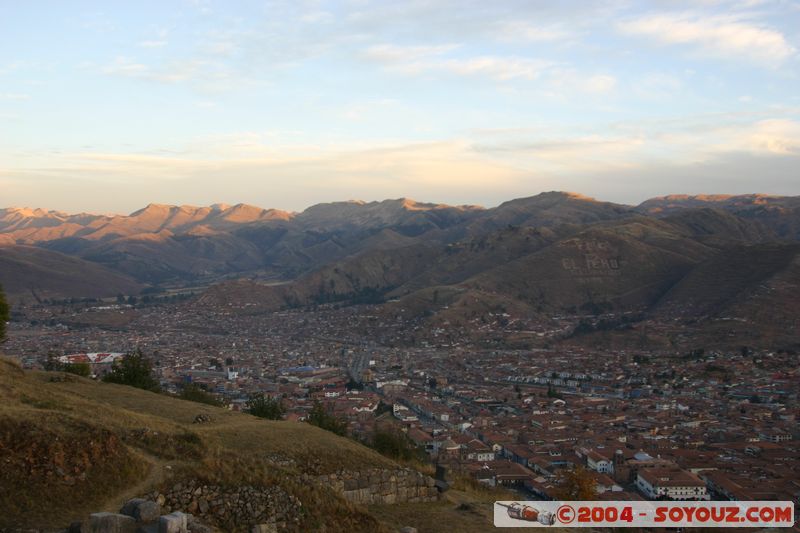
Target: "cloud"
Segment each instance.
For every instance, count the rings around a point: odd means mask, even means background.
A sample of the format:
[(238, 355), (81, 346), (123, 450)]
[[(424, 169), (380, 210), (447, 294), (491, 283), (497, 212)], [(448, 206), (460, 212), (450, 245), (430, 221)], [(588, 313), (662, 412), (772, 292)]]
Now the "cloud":
[(388, 70), (410, 75), (429, 73), (442, 73), (460, 76), (486, 77), (498, 81), (504, 81), (518, 78), (530, 80), (536, 79), (554, 63), (548, 61), (516, 56), (504, 56), (482, 55), (470, 57), (444, 57), (459, 46), (453, 44), (430, 46), (398, 46), (385, 44), (368, 48), (364, 53), (367, 58), (380, 62)]
[(158, 48), (166, 46), (169, 42), (166, 40), (145, 40), (139, 42), (137, 46), (144, 48)]
[(618, 83), (617, 77), (606, 73), (590, 74), (582, 72), (570, 67), (554, 66), (548, 69), (544, 87), (550, 95), (558, 99), (564, 99), (568, 95), (574, 93), (585, 93), (599, 95), (606, 95), (614, 91)]
[(663, 44), (694, 46), (701, 55), (736, 60), (745, 60), (758, 64), (764, 64), (775, 67), (797, 53), (780, 31), (730, 16), (702, 16), (698, 14), (685, 13), (683, 14), (663, 14), (647, 15), (622, 22), (617, 26), (625, 34), (649, 38)]
[(788, 119), (769, 118), (750, 122), (734, 121), (719, 116), (712, 124), (698, 123), (690, 116), (682, 122), (620, 125), (603, 128), (601, 132), (585, 135), (576, 135), (541, 132), (532, 132), (526, 136), (525, 132), (511, 132), (504, 137), (491, 136), (472, 145), (473, 150), (520, 168), (533, 168), (564, 176), (573, 176), (580, 173), (604, 172), (641, 167), (653, 168), (659, 164), (667, 168), (681, 165), (704, 164), (741, 154), (775, 160), (782, 158), (800, 156), (800, 122)]
[(431, 45), (417, 46), (400, 46), (389, 44), (381, 44), (368, 47), (363, 55), (369, 59), (383, 63), (396, 64), (416, 62), (428, 57), (443, 55), (457, 48), (458, 44)]
[(587, 92), (596, 93), (604, 93), (612, 91), (615, 87), (617, 83), (616, 78), (610, 75), (595, 75), (587, 78), (584, 88)]
[(748, 128), (731, 129), (727, 139), (718, 146), (718, 150), (725, 151), (744, 151), (756, 154), (779, 155), (783, 156), (800, 155), (800, 122), (786, 119), (768, 119), (757, 122)]
[(607, 125), (592, 133), (559, 132), (549, 127), (470, 132), (473, 138), (456, 138), (430, 142), (359, 142), (331, 144), (290, 143), (289, 138), (303, 139), (302, 132), (244, 132), (201, 139), (173, 151), (126, 153), (83, 152), (30, 156), (1, 166), (0, 179), (16, 192), (5, 201), (65, 208), (64, 202), (95, 201), (94, 205), (80, 204), (80, 209), (128, 211), (152, 201), (204, 204), (247, 200), (268, 207), (300, 209), (312, 203), (347, 198), (377, 199), (404, 196), (451, 203), (476, 203), (484, 205), (545, 190), (574, 190), (609, 200), (636, 202), (653, 195), (680, 192), (758, 192), (798, 194), (794, 169), (800, 164), (800, 121), (776, 117), (746, 121), (741, 117), (717, 117), (713, 121), (691, 116), (679, 121)]
[(21, 93), (0, 93), (0, 100), (22, 101), (31, 99), (30, 95)]
[(197, 59), (177, 60), (161, 66), (153, 66), (137, 62), (125, 57), (117, 57), (114, 61), (102, 68), (102, 72), (108, 75), (125, 77), (150, 81), (169, 84), (184, 82), (196, 83), (200, 88), (209, 89), (224, 87), (231, 81), (233, 74), (224, 63), (209, 60)]
[(496, 30), (497, 38), (502, 41), (525, 41), (536, 42), (563, 41), (572, 39), (575, 35), (574, 30), (568, 30), (560, 24), (543, 25), (539, 25), (524, 21), (512, 21), (500, 23), (496, 25)]
[[(300, 209), (312, 203), (347, 198), (379, 199), (402, 196), (463, 198), (457, 203), (472, 203), (489, 190), (494, 194), (505, 195), (529, 173), (500, 162), (493, 161), (471, 151), (467, 142), (456, 140), (443, 142), (326, 147), (301, 146), (277, 147), (258, 143), (259, 135), (247, 134), (242, 139), (249, 144), (244, 151), (241, 146), (218, 147), (213, 156), (194, 153), (175, 156), (143, 154), (83, 153), (62, 154), (56, 158), (49, 158), (46, 167), (38, 164), (0, 170), (0, 181), (14, 184), (19, 194), (5, 200), (11, 203), (35, 203), (39, 205), (56, 205), (79, 198), (96, 202), (93, 206), (82, 205), (81, 209), (128, 211), (152, 201), (204, 204), (242, 199), (270, 207)], [(57, 185), (50, 190), (38, 186), (45, 182)], [(71, 185), (68, 195), (60, 185)]]

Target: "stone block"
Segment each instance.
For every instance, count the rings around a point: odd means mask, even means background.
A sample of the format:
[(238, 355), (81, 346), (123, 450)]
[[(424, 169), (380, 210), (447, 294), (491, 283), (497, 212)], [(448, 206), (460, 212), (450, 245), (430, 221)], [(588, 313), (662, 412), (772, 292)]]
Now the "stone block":
[(157, 502), (138, 498), (127, 501), (119, 513), (133, 517), (137, 522), (148, 523), (157, 520), (161, 514), (161, 506)]
[(174, 512), (167, 515), (161, 516), (159, 520), (159, 533), (188, 533), (188, 517), (186, 514), (179, 512)]
[(81, 533), (135, 533), (136, 527), (136, 521), (130, 516), (114, 513), (103, 512), (91, 514), (89, 520), (83, 523), (81, 527)]
[(141, 498), (133, 498), (135, 499), (128, 500), (122, 507), (119, 512), (122, 514), (133, 517), (135, 509), (142, 503), (146, 502), (148, 500)]

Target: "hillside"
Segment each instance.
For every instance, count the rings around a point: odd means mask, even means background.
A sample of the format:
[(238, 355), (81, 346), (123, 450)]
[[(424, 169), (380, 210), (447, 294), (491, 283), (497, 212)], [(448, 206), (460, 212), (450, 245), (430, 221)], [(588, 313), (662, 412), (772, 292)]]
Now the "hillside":
[(251, 314), (329, 302), (364, 303), (392, 300), (385, 308), (386, 314), (402, 314), (408, 318), (427, 317), (439, 324), (485, 318), (491, 313), (510, 312), (515, 316), (547, 318), (556, 315), (576, 316), (590, 314), (643, 312), (663, 317), (666, 309), (677, 309), (692, 316), (702, 316), (701, 311), (717, 317), (719, 306), (697, 304), (699, 298), (714, 298), (737, 303), (747, 294), (738, 285), (739, 276), (753, 265), (772, 264), (766, 251), (775, 238), (771, 231), (758, 222), (743, 219), (721, 209), (694, 208), (659, 219), (628, 213), (623, 217), (599, 221), (588, 225), (563, 224), (551, 227), (508, 226), (444, 245), (416, 245), (362, 252), (319, 268), (288, 283), (267, 285), (244, 281), (230, 282), (212, 287), (198, 299), (199, 306), (221, 306), (232, 312)]
[[(128, 216), (78, 215), (31, 209), (0, 209), (0, 257), (39, 254), (33, 264), (7, 259), (2, 274), (11, 295), (30, 294), (32, 286), (43, 294), (77, 296), (128, 294), (148, 284), (171, 288), (211, 286), (196, 303), (250, 314), (306, 305), (396, 302), (385, 307), (390, 314), (400, 310), (407, 316), (440, 314), (440, 323), (512, 308), (521, 317), (649, 311), (660, 317), (663, 308), (695, 309), (694, 294), (677, 286), (692, 270), (719, 255), (748, 263), (755, 247), (800, 240), (800, 198), (757, 195), (672, 196), (648, 200), (635, 208), (564, 192), (549, 192), (505, 202), (493, 208), (424, 203), (405, 198), (372, 202), (350, 201), (314, 205), (298, 214), (240, 204), (203, 207), (150, 205)], [(725, 298), (740, 299), (734, 275), (729, 288), (725, 276), (710, 284)], [(11, 243), (31, 241), (27, 248)], [(669, 304), (660, 300), (669, 293)]]
[[(190, 512), (224, 532), (250, 531), (252, 524), (267, 522), (271, 515), (282, 531), (340, 531), (389, 532), (412, 522), (422, 526), (444, 522), (460, 524), (463, 531), (481, 531), (490, 526), (492, 493), (455, 491), (430, 503), (402, 503), (404, 499), (434, 491), (424, 475), (396, 463), (355, 442), (304, 423), (268, 421), (243, 414), (128, 387), (93, 381), (65, 373), (22, 371), (15, 362), (0, 357), (0, 443), (5, 465), (0, 471), (0, 528), (59, 529), (101, 510), (117, 512), (125, 501), (136, 496), (163, 495), (168, 508)], [(397, 503), (369, 503), (369, 499), (391, 492), (397, 484)], [(236, 498), (255, 498), (259, 505), (248, 505), (233, 513)], [(201, 494), (203, 486), (220, 494), (221, 501), (205, 501)], [(465, 516), (457, 507), (465, 501), (478, 511)], [(183, 500), (182, 487), (198, 487)], [(193, 423), (201, 413), (211, 421)]]
[(119, 294), (138, 294), (143, 285), (126, 276), (94, 263), (56, 252), (29, 246), (15, 246), (0, 247), (0, 282), (12, 302), (25, 301), (31, 302), (48, 299), (113, 297)]
[(680, 195), (674, 195), (654, 198), (646, 201), (634, 208), (639, 212), (653, 216), (666, 216), (682, 214), (689, 209), (708, 208), (726, 211), (742, 219), (754, 222), (770, 230), (776, 237), (793, 240), (800, 240), (800, 197), (787, 197), (758, 194), (749, 195), (700, 195), (696, 196)]
[(34, 245), (94, 262), (148, 284), (192, 282), (248, 272), (266, 272), (274, 277), (293, 278), (328, 264), (365, 251), (410, 246), (414, 244), (443, 245), (514, 225), (551, 227), (565, 225), (579, 225), (628, 216), (629, 208), (568, 193), (551, 192), (511, 201), (490, 209), (474, 206), (454, 206), (419, 202), (405, 198), (375, 202), (348, 201), (314, 205), (298, 214), (241, 204), (230, 206), (219, 204), (203, 207), (152, 204), (129, 215), (71, 215), (55, 211), (14, 208), (0, 209), (0, 245), (21, 244)]

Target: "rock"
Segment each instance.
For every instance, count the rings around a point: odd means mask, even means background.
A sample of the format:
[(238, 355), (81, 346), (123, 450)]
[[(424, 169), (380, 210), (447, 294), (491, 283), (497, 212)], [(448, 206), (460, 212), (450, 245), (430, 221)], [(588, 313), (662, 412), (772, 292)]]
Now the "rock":
[(159, 520), (159, 524), (158, 533), (188, 533), (188, 517), (186, 514), (179, 512), (174, 512), (167, 515), (161, 516)]
[(81, 527), (81, 533), (135, 533), (136, 529), (136, 521), (131, 517), (126, 515), (114, 513), (102, 512), (91, 514), (88, 521), (83, 523)]
[(417, 529), (411, 526), (405, 526), (399, 530), (399, 533), (417, 533)]
[(148, 500), (141, 498), (135, 498), (126, 502), (120, 510), (120, 514), (122, 514), (133, 517), (134, 515), (134, 511), (139, 505)]
[(189, 514), (187, 521), (187, 525), (189, 533), (214, 533), (217, 531), (215, 529), (201, 522), (196, 518)]
[(198, 414), (194, 419), (193, 423), (197, 424), (201, 424), (211, 422), (212, 420), (211, 416), (207, 414)]
[(68, 528), (66, 533), (81, 533), (81, 522), (72, 522)]
[(161, 514), (161, 505), (154, 501), (144, 500), (146, 499), (137, 498), (128, 501), (123, 507), (120, 512), (122, 514), (133, 517), (137, 522), (148, 523), (157, 520)]
[(276, 524), (257, 524), (251, 529), (251, 533), (277, 533), (278, 530)]

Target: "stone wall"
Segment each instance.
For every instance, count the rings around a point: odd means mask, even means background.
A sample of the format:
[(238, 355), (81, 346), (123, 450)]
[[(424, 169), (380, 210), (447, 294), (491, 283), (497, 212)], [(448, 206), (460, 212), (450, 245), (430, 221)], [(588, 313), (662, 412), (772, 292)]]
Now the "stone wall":
[(314, 480), (324, 485), (329, 486), (339, 493), (348, 501), (359, 504), (390, 504), (412, 502), (429, 502), (438, 500), (439, 495), (434, 483), (434, 479), (411, 469), (388, 470), (384, 469), (372, 469), (360, 472), (342, 471), (334, 474), (312, 477), (308, 480)]
[[(189, 513), (219, 527), (248, 524), (268, 524), (278, 530), (299, 524), (302, 502), (278, 486), (257, 487), (253, 486), (225, 487), (193, 480), (187, 480), (166, 490), (146, 494), (144, 498), (158, 503), (166, 511), (180, 511)], [(439, 495), (433, 479), (412, 469), (372, 469), (359, 472), (341, 471), (333, 474), (317, 476), (307, 475), (302, 476), (303, 482), (330, 488), (350, 502), (364, 505), (438, 501)]]
[(248, 485), (229, 487), (202, 483), (195, 479), (173, 485), (169, 490), (153, 492), (143, 496), (147, 499), (157, 502), (167, 511), (180, 511), (189, 513), (220, 527), (227, 527), (268, 523), (281, 527), (299, 523), (301, 502), (278, 486), (257, 487)]

